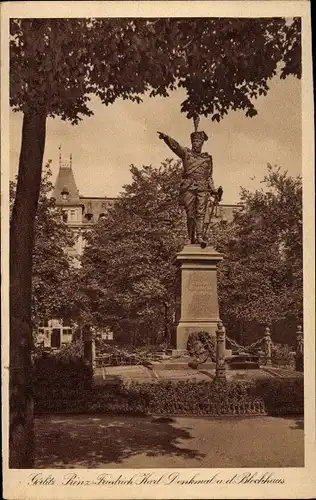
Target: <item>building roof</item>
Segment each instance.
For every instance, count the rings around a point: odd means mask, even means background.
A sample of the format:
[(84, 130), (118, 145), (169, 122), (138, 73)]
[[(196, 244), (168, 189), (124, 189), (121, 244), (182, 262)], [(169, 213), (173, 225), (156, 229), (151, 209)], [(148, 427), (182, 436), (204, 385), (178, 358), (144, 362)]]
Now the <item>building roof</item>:
[(79, 205), (80, 203), (79, 191), (78, 191), (73, 173), (71, 166), (60, 166), (54, 189), (53, 196), (58, 204), (69, 205)]
[[(91, 222), (95, 222), (99, 220), (100, 216), (105, 215), (115, 202), (117, 198), (95, 197), (86, 197), (80, 196), (80, 203), (83, 208), (83, 214), (84, 218), (83, 221), (88, 223), (91, 219)], [(92, 218), (85, 220), (85, 219), (88, 214), (92, 214)]]

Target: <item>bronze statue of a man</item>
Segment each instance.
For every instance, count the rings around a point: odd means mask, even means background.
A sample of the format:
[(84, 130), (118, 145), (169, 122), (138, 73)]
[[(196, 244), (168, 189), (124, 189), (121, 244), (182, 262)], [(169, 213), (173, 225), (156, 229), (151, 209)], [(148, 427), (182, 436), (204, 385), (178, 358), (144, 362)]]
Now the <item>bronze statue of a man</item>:
[(191, 137), (192, 149), (186, 147), (182, 147), (178, 142), (162, 132), (158, 132), (159, 136), (176, 155), (182, 159), (183, 167), (183, 173), (180, 191), (179, 204), (184, 207), (187, 217), (187, 223), (188, 235), (190, 243), (205, 244), (204, 225), (204, 219), (210, 195), (218, 195), (218, 191), (215, 188), (213, 180), (213, 165), (212, 156), (207, 153), (202, 153), (203, 142), (208, 140), (206, 133), (202, 131), (197, 131), (197, 126), (195, 132), (191, 133)]

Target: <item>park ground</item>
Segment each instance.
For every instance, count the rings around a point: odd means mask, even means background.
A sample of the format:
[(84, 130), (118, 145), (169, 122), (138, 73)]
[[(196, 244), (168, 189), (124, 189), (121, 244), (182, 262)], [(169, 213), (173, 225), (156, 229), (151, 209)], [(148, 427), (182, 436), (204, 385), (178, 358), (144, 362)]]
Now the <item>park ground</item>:
[(36, 468), (198, 468), (233, 468), (254, 467), (258, 468), (297, 467), (304, 467), (304, 429), (303, 418), (278, 418), (265, 416), (261, 417), (232, 418), (144, 417), (94, 415), (48, 415), (35, 418), (36, 443)]

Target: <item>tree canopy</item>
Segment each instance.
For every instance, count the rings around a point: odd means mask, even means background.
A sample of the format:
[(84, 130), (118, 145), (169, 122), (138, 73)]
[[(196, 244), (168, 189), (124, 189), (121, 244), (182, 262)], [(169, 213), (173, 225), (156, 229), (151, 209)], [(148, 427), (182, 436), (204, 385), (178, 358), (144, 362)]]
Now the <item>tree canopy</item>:
[(278, 67), (282, 78), (292, 74), (301, 78), (301, 28), (300, 19), (287, 20), (283, 18), (196, 18), (192, 19), (170, 18), (149, 19), (139, 18), (113, 18), (79, 19), (11, 19), (11, 45), (10, 52), (11, 76), (10, 98), (13, 109), (24, 111), (38, 107), (45, 107), (48, 116), (60, 116), (75, 123), (84, 115), (93, 115), (88, 103), (90, 94), (97, 94), (106, 106), (119, 98), (141, 101), (141, 95), (147, 92), (152, 96), (158, 95), (167, 96), (170, 91), (178, 87), (186, 88), (187, 97), (182, 104), (182, 110), (189, 118), (197, 114), (210, 115), (213, 120), (219, 120), (231, 109), (243, 109), (248, 116), (254, 116), (256, 112), (253, 99), (268, 92), (268, 80), (277, 74)]
[[(61, 209), (55, 206), (55, 201), (52, 197), (53, 186), (51, 182), (52, 175), (49, 161), (43, 172), (40, 194), (35, 224), (35, 241), (33, 253), (32, 282), (32, 317), (34, 326), (40, 321), (46, 318), (57, 317), (62, 317), (65, 311), (69, 309), (69, 299), (73, 294), (72, 288), (75, 271), (72, 258), (67, 254), (66, 249), (75, 245), (75, 240), (73, 232), (63, 220)], [(14, 201), (16, 182), (10, 182), (10, 201), (12, 206)]]
[(225, 257), (219, 269), (219, 288), (222, 318), (231, 326), (231, 330), (247, 323), (266, 325), (270, 326), (279, 322), (293, 322), (298, 324), (302, 321), (303, 309), (303, 263), (302, 240), (302, 182), (300, 176), (296, 177), (289, 176), (287, 172), (279, 167), (268, 166), (268, 171), (262, 182), (265, 187), (252, 192), (243, 188), (241, 192), (241, 201), (244, 209), (237, 212), (233, 223), (217, 233), (217, 249), (224, 253)]

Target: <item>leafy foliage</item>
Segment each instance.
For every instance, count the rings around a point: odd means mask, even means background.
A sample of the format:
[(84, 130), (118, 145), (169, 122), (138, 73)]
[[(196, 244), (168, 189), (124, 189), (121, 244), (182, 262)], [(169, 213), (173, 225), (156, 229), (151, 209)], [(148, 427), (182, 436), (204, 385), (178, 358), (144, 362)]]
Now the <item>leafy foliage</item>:
[(56, 394), (61, 390), (66, 390), (70, 391), (77, 390), (86, 390), (90, 388), (92, 380), (92, 372), (90, 368), (86, 363), (82, 355), (79, 355), (79, 345), (76, 351), (65, 348), (60, 352), (56, 354), (52, 353), (49, 354), (45, 352), (36, 354), (33, 359), (33, 386), (35, 393), (50, 395)]
[(219, 284), (221, 313), (225, 323), (231, 326), (239, 323), (270, 324), (284, 320), (301, 322), (303, 306), (302, 213), (302, 183), (300, 177), (292, 177), (280, 168), (268, 166), (268, 172), (263, 181), (265, 188), (251, 192), (242, 188), (241, 195), (242, 210), (236, 214), (234, 222), (225, 229), (219, 229), (216, 236), (218, 250), (224, 253), (225, 258), (219, 268)]
[[(87, 305), (92, 314), (93, 322), (101, 326), (110, 326), (114, 332), (115, 338), (123, 340), (127, 343), (145, 343), (149, 341), (159, 342), (163, 338), (165, 326), (165, 312), (171, 308), (174, 298), (174, 268), (172, 263), (176, 254), (180, 249), (185, 237), (185, 227), (182, 213), (177, 204), (180, 175), (179, 164), (167, 160), (158, 168), (147, 166), (140, 168), (131, 165), (133, 180), (131, 184), (125, 187), (125, 191), (116, 203), (107, 217), (96, 226), (87, 236), (87, 244), (82, 261), (81, 289)], [(169, 312), (167, 322), (171, 321)]]
[(126, 18), (66, 19), (12, 19), (10, 28), (11, 36), (11, 104), (15, 109), (25, 111), (41, 107), (46, 109), (49, 116), (60, 116), (76, 124), (82, 115), (93, 115), (88, 105), (90, 94), (97, 94), (106, 106), (119, 98), (140, 102), (142, 94), (167, 96), (169, 92), (179, 86), (186, 89), (187, 97), (182, 104), (182, 110), (190, 118), (196, 114), (203, 114), (219, 121), (230, 109), (243, 109), (250, 118), (257, 113), (253, 103), (253, 99), (268, 92), (268, 80), (276, 75), (279, 65), (282, 79), (289, 75), (301, 76), (301, 27), (299, 18), (289, 21), (282, 18), (267, 18), (245, 19), (220, 18), (194, 19), (164, 18), (157, 19)]
[(277, 416), (302, 415), (304, 414), (304, 381), (303, 377), (294, 377), (290, 378), (286, 378), (282, 379), (278, 378), (268, 379), (258, 379), (256, 382), (256, 391), (257, 395), (263, 398), (265, 402), (265, 404), (268, 414)]
[(179, 67), (177, 71), (179, 78), (179, 85), (186, 89), (188, 97), (182, 104), (182, 111), (187, 113), (189, 118), (197, 114), (211, 116), (213, 121), (220, 121), (230, 110), (243, 109), (248, 117), (258, 114), (252, 101), (259, 96), (266, 95), (269, 89), (268, 80), (277, 74), (278, 65), (280, 68), (282, 77), (292, 74), (299, 77), (301, 73), (300, 64), (300, 19), (295, 19), (289, 26), (285, 19), (278, 18), (268, 19), (233, 19), (222, 18), (218, 19), (197, 19), (177, 24), (175, 44), (181, 54)]
[(11, 76), (10, 81), (10, 99), (12, 108), (27, 113), (44, 107), (48, 116), (54, 116), (58, 115), (75, 123), (78, 122), (80, 113), (88, 116), (92, 114), (87, 105), (88, 98), (87, 94), (93, 90), (88, 78), (93, 46), (89, 24), (86, 19), (12, 19), (10, 26), (10, 32), (11, 36), (10, 51)]
[(241, 415), (253, 413), (263, 415), (265, 407), (269, 415), (302, 415), (304, 411), (304, 388), (303, 377), (281, 379), (277, 378), (240, 380), (220, 382), (216, 380), (202, 381), (173, 381), (159, 380), (141, 383), (137, 382), (125, 383), (119, 380), (117, 385), (109, 385), (87, 389), (81, 387), (75, 388), (59, 388), (55, 390), (51, 387), (46, 393), (39, 386), (35, 394), (35, 412), (40, 413), (67, 413), (74, 414), (78, 413), (126, 414), (188, 415), (195, 416)]
[[(65, 249), (74, 245), (75, 241), (73, 233), (63, 220), (61, 209), (55, 206), (55, 201), (51, 196), (52, 190), (50, 162), (46, 166), (43, 174), (35, 224), (35, 244), (33, 252), (32, 290), (32, 308), (33, 324), (37, 323), (45, 318), (63, 316), (70, 308), (70, 300), (76, 272), (72, 265), (72, 258), (67, 255)], [(10, 202), (12, 207), (15, 194), (15, 183), (10, 181)]]
[(295, 352), (293, 351), (293, 347), (290, 346), (286, 344), (282, 345), (278, 344), (273, 344), (272, 347), (271, 358), (273, 366), (284, 366), (294, 368), (295, 364)]

